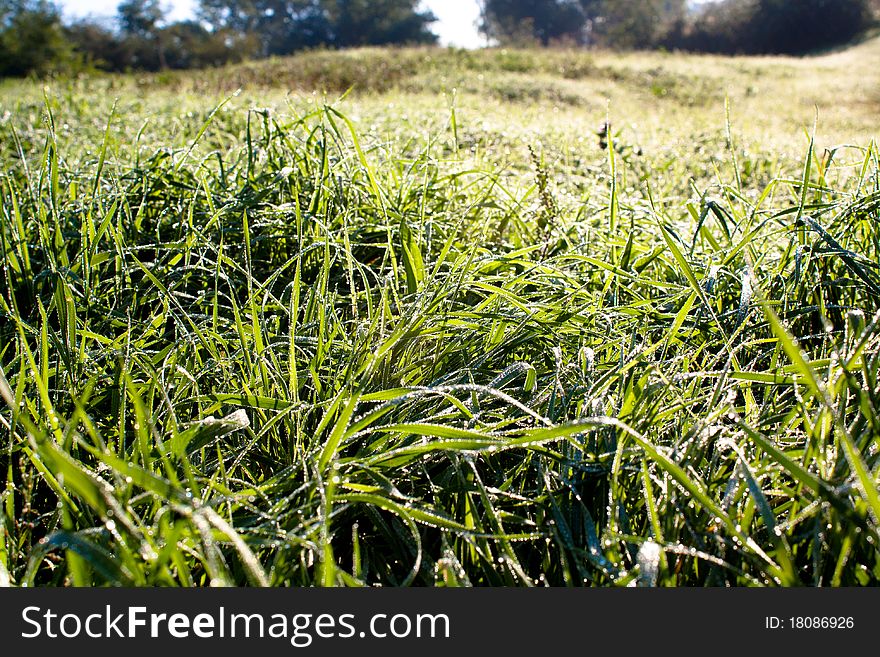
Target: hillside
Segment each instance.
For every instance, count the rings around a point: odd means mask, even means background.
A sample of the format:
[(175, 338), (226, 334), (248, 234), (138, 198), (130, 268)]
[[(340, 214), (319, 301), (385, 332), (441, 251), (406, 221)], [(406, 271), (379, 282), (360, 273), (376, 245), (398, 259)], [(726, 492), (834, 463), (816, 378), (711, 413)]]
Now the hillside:
[(880, 109), (880, 39), (844, 51), (806, 59), (528, 51), (378, 50), (323, 52), (202, 72), (2, 83), (0, 98), (3, 281), (0, 296), (0, 437), (4, 440), (0, 580), (29, 585), (692, 585), (854, 585), (880, 582), (878, 275), (880, 190), (876, 118)]

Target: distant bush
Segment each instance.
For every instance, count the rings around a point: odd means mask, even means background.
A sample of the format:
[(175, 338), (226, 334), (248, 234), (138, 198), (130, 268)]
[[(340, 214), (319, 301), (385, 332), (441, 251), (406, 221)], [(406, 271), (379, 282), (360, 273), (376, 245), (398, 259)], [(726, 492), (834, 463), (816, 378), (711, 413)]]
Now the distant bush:
[(553, 45), (560, 43), (619, 49), (639, 49), (662, 48), (733, 54), (802, 54), (848, 43), (868, 29), (880, 13), (880, 0), (718, 0), (704, 4), (696, 13), (689, 12), (684, 0), (481, 0), (481, 29), (489, 40), (504, 45)]
[(626, 49), (654, 47), (685, 15), (686, 0), (480, 0), (482, 33), (491, 41), (505, 45), (567, 45), (576, 44)]
[(0, 76), (22, 76), (32, 73), (43, 74), (52, 72), (70, 65), (73, 55), (71, 46), (65, 36), (59, 12), (55, 5), (45, 0), (0, 0)]
[(873, 0), (724, 0), (709, 5), (693, 19), (668, 36), (664, 46), (686, 50), (732, 54), (803, 54), (848, 43), (869, 28), (875, 20), (877, 3)]

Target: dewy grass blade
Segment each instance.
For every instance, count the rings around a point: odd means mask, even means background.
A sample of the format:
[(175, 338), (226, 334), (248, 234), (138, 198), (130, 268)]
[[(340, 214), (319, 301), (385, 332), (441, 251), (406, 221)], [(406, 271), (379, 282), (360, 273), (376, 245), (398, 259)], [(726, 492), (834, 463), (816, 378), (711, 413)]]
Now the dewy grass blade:
[[(335, 414), (337, 405), (332, 406), (325, 417), (326, 425), (333, 421), (333, 427), (331, 432), (324, 445), (317, 462), (318, 471), (325, 471), (330, 463), (336, 456), (342, 440), (345, 434), (352, 416), (359, 402), (359, 393), (354, 393), (349, 399), (338, 416), (334, 419), (329, 418), (331, 413)], [(337, 398), (341, 401), (342, 397)]]
[(779, 343), (800, 376), (800, 380), (816, 395), (820, 402), (824, 402), (831, 407), (824, 385), (820, 381), (815, 371), (808, 362), (808, 358), (803, 352), (793, 336), (786, 330), (778, 316), (765, 298), (761, 297), (758, 301), (771, 328)]
[(880, 525), (880, 493), (876, 477), (864, 461), (863, 457), (854, 444), (845, 429), (838, 429), (837, 436), (842, 446), (851, 469), (854, 473), (857, 487), (868, 504), (869, 511), (876, 533)]
[(425, 268), (423, 259), (417, 241), (405, 219), (402, 219), (399, 230), (402, 252), (402, 256), (406, 277), (408, 294), (415, 294), (418, 290), (425, 276)]
[(735, 446), (734, 448), (740, 460), (741, 472), (745, 478), (749, 491), (753, 498), (769, 535), (776, 548), (774, 554), (780, 563), (780, 567), (783, 577), (782, 584), (786, 586), (796, 586), (801, 583), (793, 564), (793, 558), (790, 547), (778, 526), (776, 516), (754, 475), (750, 466), (741, 450)]
[(217, 115), (222, 109), (226, 105), (240, 94), (241, 89), (235, 91), (232, 95), (228, 96), (221, 102), (212, 109), (188, 148), (182, 157), (176, 162), (175, 169), (178, 170), (185, 164), (200, 141), (205, 134)]
[(806, 208), (810, 185), (813, 160), (813, 156), (815, 145), (815, 137), (818, 121), (818, 108), (815, 122), (810, 137), (808, 151), (804, 163), (802, 179), (801, 179), (799, 204), (797, 209), (796, 224), (799, 244), (802, 246), (806, 245), (806, 229), (801, 223)]

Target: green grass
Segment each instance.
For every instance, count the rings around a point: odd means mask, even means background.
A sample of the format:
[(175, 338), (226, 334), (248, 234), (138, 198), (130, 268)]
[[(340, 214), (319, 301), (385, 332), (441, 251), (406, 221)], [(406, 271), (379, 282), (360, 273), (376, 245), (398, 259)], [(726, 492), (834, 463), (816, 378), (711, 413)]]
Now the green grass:
[[(0, 296), (0, 467), (0, 583), (19, 585), (386, 585), (390, 586), (863, 585), (880, 582), (880, 386), (880, 178), (870, 57), (880, 48), (877, 41), (814, 60), (591, 54), (569, 52), (404, 50), (321, 53), (200, 73), (33, 82), (7, 82), (0, 88), (2, 292)], [(612, 148), (602, 149), (595, 130), (610, 116)], [(768, 111), (786, 97), (790, 112)]]

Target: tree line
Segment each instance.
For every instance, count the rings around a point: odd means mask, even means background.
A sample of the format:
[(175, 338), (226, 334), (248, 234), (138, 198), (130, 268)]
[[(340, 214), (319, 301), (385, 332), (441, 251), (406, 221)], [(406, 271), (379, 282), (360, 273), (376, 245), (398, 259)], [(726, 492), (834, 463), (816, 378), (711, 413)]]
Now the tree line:
[[(112, 71), (181, 69), (220, 65), (231, 61), (285, 55), (304, 49), (322, 47), (337, 48), (397, 44), (435, 44), (437, 39), (430, 26), (437, 19), (416, 0), (200, 0), (194, 19), (173, 22), (168, 19), (161, 0), (121, 0), (113, 20), (85, 19), (64, 22), (59, 5), (52, 0), (0, 0), (0, 76), (12, 76), (92, 69)], [(880, 0), (720, 0), (698, 5), (690, 0), (480, 0), (480, 30), (491, 44), (683, 50), (722, 53), (805, 53), (849, 42), (874, 24), (880, 8)]]
[(182, 69), (214, 66), (233, 61), (291, 54), (302, 49), (320, 47), (343, 48), (376, 45), (405, 44), (435, 44), (438, 38), (429, 28), (436, 18), (429, 12), (421, 10), (419, 0), (200, 0), (195, 19), (169, 22), (161, 0), (121, 0), (111, 21), (90, 18), (64, 22), (59, 4), (50, 0), (0, 0), (0, 76), (16, 76), (91, 68), (110, 71)]
[(880, 7), (878, 0), (721, 0), (700, 4), (686, 0), (483, 0), (481, 16), (483, 32), (498, 43), (519, 44), (569, 44), (627, 49), (664, 49), (733, 54), (803, 54), (847, 43), (870, 28), (876, 21)]

